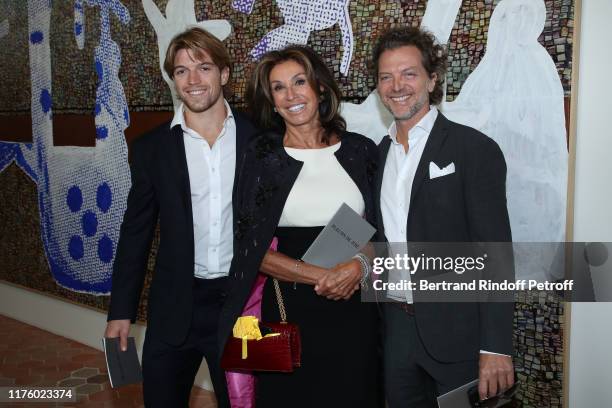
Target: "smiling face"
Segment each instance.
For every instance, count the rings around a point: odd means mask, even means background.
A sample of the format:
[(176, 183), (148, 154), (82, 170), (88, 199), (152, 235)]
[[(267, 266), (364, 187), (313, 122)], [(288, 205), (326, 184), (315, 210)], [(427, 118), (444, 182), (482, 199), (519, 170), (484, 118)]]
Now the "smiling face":
[(186, 49), (182, 49), (177, 52), (174, 62), (173, 78), (177, 94), (180, 100), (183, 101), (186, 109), (194, 113), (200, 113), (205, 111), (217, 104), (223, 104), (223, 94), (222, 87), (227, 83), (229, 76), (229, 70), (227, 67), (222, 70), (214, 63), (207, 51), (201, 50), (200, 58), (197, 58), (191, 50)]
[(298, 63), (292, 60), (288, 60), (277, 65), (271, 70), (269, 76), (270, 90), (273, 100), (275, 108), (287, 125), (294, 126), (299, 126), (307, 124), (319, 124), (319, 93), (315, 91), (308, 81), (304, 68)]
[(386, 50), (380, 56), (378, 63), (378, 69), (377, 88), (382, 102), (394, 117), (396, 121), (405, 121), (415, 125), (429, 110), (429, 93), (433, 91), (436, 80), (436, 74), (429, 75), (422, 63), (422, 55), (419, 49), (413, 46), (403, 46), (398, 48)]

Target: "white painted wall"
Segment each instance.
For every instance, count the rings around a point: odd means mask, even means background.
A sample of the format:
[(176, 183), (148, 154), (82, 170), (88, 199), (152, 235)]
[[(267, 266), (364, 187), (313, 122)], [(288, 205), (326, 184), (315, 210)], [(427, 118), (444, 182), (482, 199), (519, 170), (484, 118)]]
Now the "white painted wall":
[[(612, 136), (610, 120), (612, 113), (610, 99), (612, 95), (612, 83), (610, 79), (612, 64), (612, 47), (609, 42), (612, 37), (612, 0), (582, 0), (582, 20), (580, 26), (580, 48), (578, 89), (574, 221), (574, 241), (612, 241)], [(569, 408), (611, 406), (612, 368), (612, 323), (612, 303), (574, 303), (571, 308), (569, 383)]]

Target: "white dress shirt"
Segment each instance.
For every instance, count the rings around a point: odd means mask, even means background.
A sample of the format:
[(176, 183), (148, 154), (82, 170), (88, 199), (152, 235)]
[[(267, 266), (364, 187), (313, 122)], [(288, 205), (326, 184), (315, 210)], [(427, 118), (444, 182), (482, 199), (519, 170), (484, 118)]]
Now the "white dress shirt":
[(227, 114), (223, 126), (212, 147), (202, 136), (186, 125), (184, 115), (184, 104), (180, 105), (170, 126), (180, 125), (182, 129), (189, 177), (193, 218), (195, 259), (194, 275), (199, 278), (208, 279), (223, 277), (228, 275), (233, 252), (233, 228), (232, 195), (235, 174), (236, 154), (236, 126), (232, 112), (226, 100), (225, 103)]
[[(407, 253), (406, 241), (407, 237), (406, 230), (413, 182), (417, 168), (432, 128), (438, 115), (437, 107), (431, 106), (429, 112), (412, 128), (408, 132), (408, 152), (405, 151), (404, 147), (398, 140), (396, 122), (392, 123), (388, 131), (391, 141), (385, 164), (381, 190), (381, 210), (386, 240), (391, 243), (389, 256), (394, 257), (396, 253), (402, 255)], [(413, 303), (412, 291), (395, 290), (397, 291), (388, 291), (387, 296), (395, 300)], [(405, 270), (397, 271), (389, 270), (389, 282), (400, 282), (400, 280), (410, 280), (410, 272)]]

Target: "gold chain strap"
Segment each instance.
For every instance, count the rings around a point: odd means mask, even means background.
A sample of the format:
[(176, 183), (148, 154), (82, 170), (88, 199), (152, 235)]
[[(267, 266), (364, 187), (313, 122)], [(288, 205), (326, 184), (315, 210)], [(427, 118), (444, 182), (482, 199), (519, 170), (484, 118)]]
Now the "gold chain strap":
[(276, 295), (277, 301), (279, 308), (280, 311), (280, 315), (282, 323), (286, 323), (287, 321), (286, 311), (285, 308), (278, 280), (275, 277), (274, 280), (273, 278)]

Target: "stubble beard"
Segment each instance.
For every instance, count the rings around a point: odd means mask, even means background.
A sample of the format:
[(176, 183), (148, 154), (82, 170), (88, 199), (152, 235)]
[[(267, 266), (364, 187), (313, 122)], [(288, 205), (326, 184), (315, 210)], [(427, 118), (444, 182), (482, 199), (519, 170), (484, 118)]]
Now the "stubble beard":
[(398, 115), (392, 110), (390, 105), (385, 105), (388, 111), (389, 111), (396, 121), (403, 121), (412, 119), (417, 113), (421, 111), (426, 104), (428, 104), (428, 94), (425, 94), (412, 105), (407, 112), (401, 115)]

